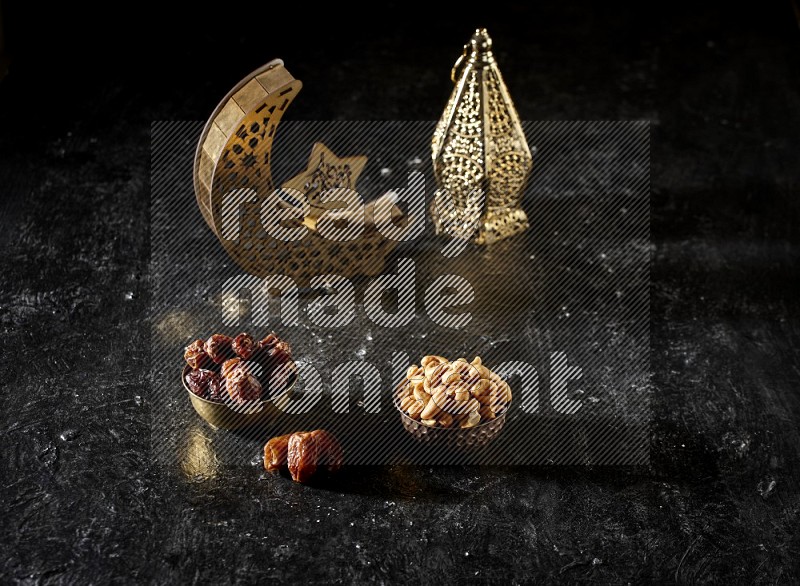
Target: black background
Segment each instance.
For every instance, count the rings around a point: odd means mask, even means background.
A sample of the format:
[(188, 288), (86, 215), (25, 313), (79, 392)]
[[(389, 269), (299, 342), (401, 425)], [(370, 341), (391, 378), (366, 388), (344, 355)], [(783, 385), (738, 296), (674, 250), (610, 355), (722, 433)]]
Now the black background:
[[(214, 582), (277, 580), (323, 583), (398, 579), (432, 581), (672, 582), (793, 583), (799, 578), (800, 365), (798, 361), (798, 162), (800, 122), (800, 28), (791, 1), (768, 3), (627, 6), (585, 2), (489, 3), (481, 13), (459, 5), (431, 13), (426, 4), (288, 6), (222, 4), (205, 13), (197, 4), (180, 11), (160, 5), (112, 5), (94, 12), (64, 4), (56, 9), (6, 2), (2, 6), (11, 70), (0, 84), (0, 325), (2, 577), (3, 583)], [(148, 353), (148, 227), (150, 122), (159, 119), (204, 120), (224, 93), (249, 70), (279, 56), (306, 85), (290, 115), (298, 119), (437, 119), (449, 91), (449, 68), (472, 29), (488, 26), (501, 66), (523, 120), (651, 119), (652, 218), (651, 357), (655, 395), (650, 469), (379, 467), (345, 471), (335, 485), (305, 488), (280, 477), (259, 478), (255, 468), (232, 468), (213, 481), (195, 483), (155, 474), (149, 458)]]

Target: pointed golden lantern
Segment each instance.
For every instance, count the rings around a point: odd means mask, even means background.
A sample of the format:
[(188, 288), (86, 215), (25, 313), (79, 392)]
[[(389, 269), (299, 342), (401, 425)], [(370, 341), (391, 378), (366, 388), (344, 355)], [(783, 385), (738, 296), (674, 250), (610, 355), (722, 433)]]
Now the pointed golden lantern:
[(525, 185), (532, 166), (532, 157), (517, 113), (494, 58), (491, 39), (485, 29), (477, 29), (452, 69), (451, 78), (455, 86), (432, 138), (433, 167), (438, 188), (431, 210), (436, 231), (458, 238), (472, 238), (477, 244), (487, 244), (518, 234), (529, 227), (527, 216), (521, 206)]

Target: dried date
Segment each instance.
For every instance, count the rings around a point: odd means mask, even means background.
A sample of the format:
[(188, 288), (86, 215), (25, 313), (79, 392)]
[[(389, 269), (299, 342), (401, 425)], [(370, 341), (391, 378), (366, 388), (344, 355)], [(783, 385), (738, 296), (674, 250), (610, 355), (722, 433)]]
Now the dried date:
[(264, 380), (268, 381), (269, 392), (273, 397), (287, 390), (295, 381), (297, 377), (297, 368), (293, 361), (275, 368), (265, 376)]
[(192, 393), (202, 398), (206, 398), (210, 383), (216, 378), (216, 374), (213, 371), (205, 369), (196, 369), (198, 370), (193, 370), (186, 374), (185, 378), (187, 385)]
[(294, 481), (303, 483), (308, 481), (315, 474), (319, 467), (323, 467), (330, 472), (334, 472), (340, 469), (343, 463), (343, 451), (337, 439), (329, 432), (321, 429), (309, 432), (299, 432), (292, 434), (288, 441), (287, 458), (288, 469)]
[(237, 335), (232, 342), (232, 349), (240, 358), (247, 360), (252, 357), (256, 350), (256, 343), (251, 335), (243, 332)]
[(307, 482), (316, 471), (318, 463), (319, 453), (318, 443), (311, 432), (299, 432), (291, 435), (288, 444), (287, 462), (289, 470), (293, 480), (297, 482)]
[(204, 368), (211, 365), (211, 361), (205, 350), (205, 344), (203, 340), (198, 339), (185, 348), (184, 358), (191, 368), (195, 370), (197, 369)]
[(242, 365), (237, 365), (228, 375), (225, 379), (226, 390), (230, 398), (237, 403), (242, 403), (259, 400), (262, 395), (262, 386), (256, 377), (250, 373), (248, 369)]
[(233, 341), (231, 337), (223, 334), (214, 334), (205, 342), (205, 351), (214, 363), (221, 364), (226, 360), (234, 356), (234, 352), (232, 346)]
[(265, 469), (272, 471), (278, 470), (287, 464), (288, 449), (288, 445), (291, 434), (275, 437), (267, 442), (264, 447), (264, 461)]
[(338, 472), (342, 468), (344, 461), (344, 456), (343, 449), (337, 438), (330, 432), (323, 430), (317, 430), (320, 434), (318, 440), (322, 447), (322, 457), (320, 463), (325, 466), (326, 470), (330, 473)]
[(207, 390), (208, 399), (212, 401), (221, 402), (225, 401), (227, 397), (226, 386), (225, 380), (222, 376), (215, 374), (213, 378), (209, 382)]
[(275, 346), (280, 340), (274, 332), (270, 332), (267, 336), (257, 343), (258, 350), (269, 349)]
[(281, 365), (291, 361), (291, 346), (285, 340), (281, 340), (273, 347), (271, 357), (276, 364)]
[(290, 360), (291, 360), (291, 349), (290, 345), (272, 332), (265, 337), (265, 338), (258, 342), (255, 353), (256, 359), (265, 364), (272, 364), (278, 366)]
[(227, 360), (222, 364), (220, 373), (223, 378), (227, 378), (235, 369), (237, 367), (242, 364), (242, 360), (239, 358), (232, 358)]

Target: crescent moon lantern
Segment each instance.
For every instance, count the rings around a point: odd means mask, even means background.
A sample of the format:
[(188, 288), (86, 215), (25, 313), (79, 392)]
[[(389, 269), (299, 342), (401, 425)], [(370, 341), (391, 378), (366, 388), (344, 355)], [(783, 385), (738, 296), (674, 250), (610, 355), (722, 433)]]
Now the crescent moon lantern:
[[(396, 246), (396, 242), (384, 238), (374, 226), (373, 215), (380, 198), (365, 207), (363, 232), (355, 239), (344, 242), (324, 238), (315, 227), (324, 210), (314, 206), (313, 198), (301, 222), (308, 228), (305, 238), (289, 242), (273, 238), (266, 234), (260, 221), (262, 202), (276, 191), (271, 173), (274, 140), (278, 124), (303, 85), (286, 70), (282, 60), (276, 59), (255, 70), (232, 88), (215, 109), (202, 131), (195, 155), (193, 179), (197, 204), (205, 221), (220, 241), (228, 255), (246, 272), (259, 277), (280, 274), (290, 276), (305, 286), (314, 275), (335, 274), (347, 277), (378, 274), (382, 270), (386, 256)], [(290, 186), (305, 174), (316, 172), (312, 167), (316, 154), (322, 152), (329, 154), (326, 169), (336, 164), (346, 164), (352, 185), (327, 185), (332, 188), (354, 188), (358, 173), (366, 163), (366, 157), (337, 158), (320, 142), (313, 147), (308, 169), (283, 185)], [(396, 221), (403, 215), (394, 205), (391, 212)]]

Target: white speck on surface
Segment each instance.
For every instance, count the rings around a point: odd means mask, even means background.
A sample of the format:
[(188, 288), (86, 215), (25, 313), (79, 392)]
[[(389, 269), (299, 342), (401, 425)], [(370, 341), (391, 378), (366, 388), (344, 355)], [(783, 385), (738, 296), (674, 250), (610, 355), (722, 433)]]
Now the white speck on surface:
[(131, 291), (129, 291), (125, 293), (125, 299), (129, 301), (134, 299), (135, 294)]
[(59, 437), (63, 441), (68, 442), (74, 440), (79, 434), (78, 430), (74, 429), (67, 429), (62, 432)]
[(385, 177), (391, 174), (392, 173), (391, 169), (387, 167), (384, 167), (380, 169), (380, 175), (383, 177)]

